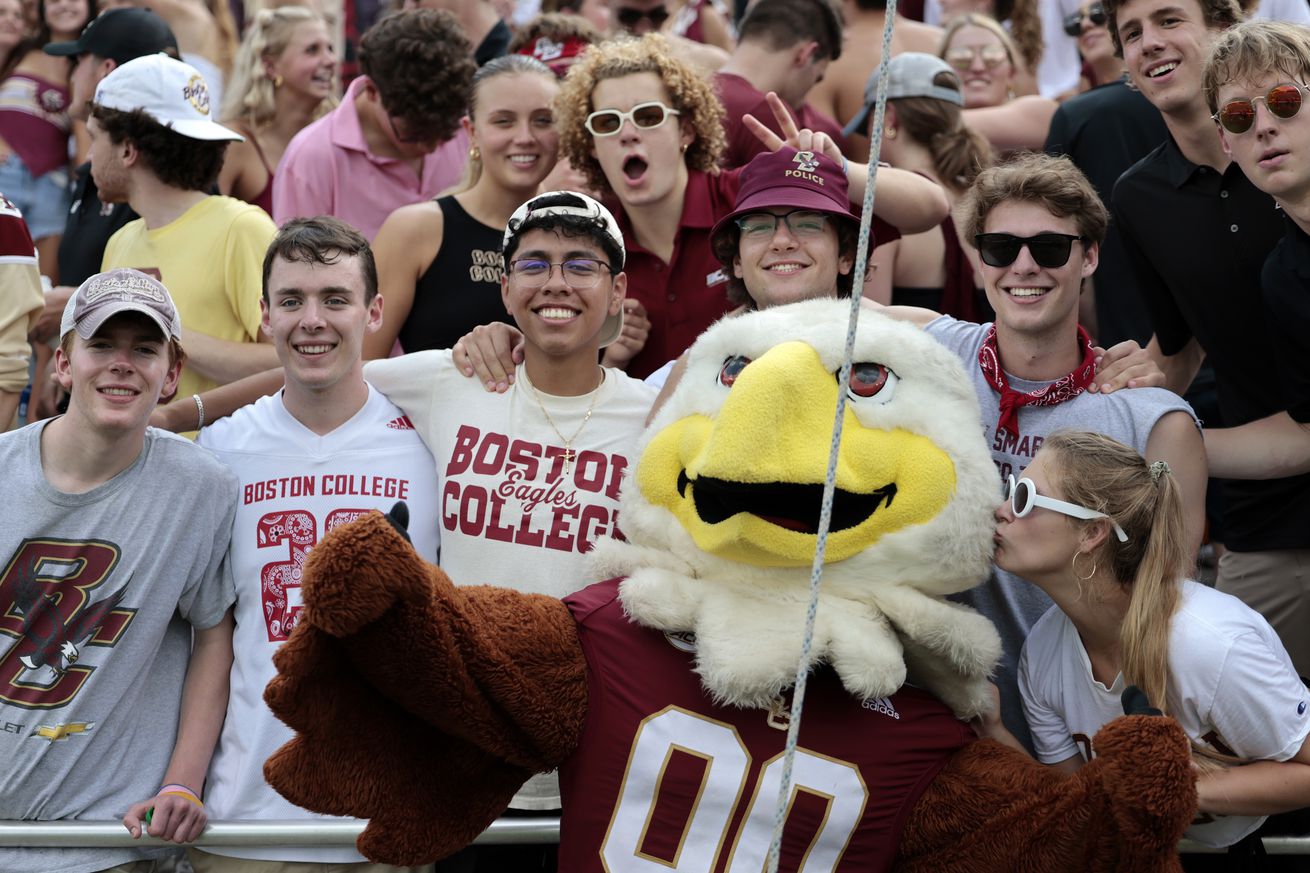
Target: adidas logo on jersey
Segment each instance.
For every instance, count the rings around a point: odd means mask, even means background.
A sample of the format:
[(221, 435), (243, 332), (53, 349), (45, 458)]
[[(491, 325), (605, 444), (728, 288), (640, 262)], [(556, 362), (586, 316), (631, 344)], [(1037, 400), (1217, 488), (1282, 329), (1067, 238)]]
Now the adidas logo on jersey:
[(414, 425), (407, 415), (403, 415), (388, 422), (385, 427), (400, 430), (415, 430)]
[(862, 701), (862, 707), (869, 710), (880, 713), (898, 720), (901, 718), (889, 698), (883, 697), (879, 698), (868, 698)]

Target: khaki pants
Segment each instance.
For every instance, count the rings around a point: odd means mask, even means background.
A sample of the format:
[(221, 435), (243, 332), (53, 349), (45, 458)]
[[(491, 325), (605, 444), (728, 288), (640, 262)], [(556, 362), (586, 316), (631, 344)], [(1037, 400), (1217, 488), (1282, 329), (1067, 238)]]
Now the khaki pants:
[(331, 863), (244, 859), (218, 855), (190, 847), (187, 852), (189, 860), (196, 873), (430, 873), (432, 866), (405, 868), (367, 862), (351, 863)]
[(1304, 677), (1310, 677), (1310, 550), (1297, 550), (1254, 552), (1236, 552), (1229, 550), (1220, 558), (1216, 588), (1241, 600), (1264, 617), (1278, 634), (1298, 673)]

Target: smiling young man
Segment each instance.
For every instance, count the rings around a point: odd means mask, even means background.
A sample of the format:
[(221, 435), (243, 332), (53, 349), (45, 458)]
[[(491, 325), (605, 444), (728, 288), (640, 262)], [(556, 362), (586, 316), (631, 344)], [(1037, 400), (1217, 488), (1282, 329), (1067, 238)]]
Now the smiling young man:
[[(165, 286), (138, 271), (116, 270), (91, 277), (71, 296), (62, 320), (54, 373), (71, 396), (67, 413), (0, 436), (0, 498), (7, 512), (0, 533), (0, 757), (8, 763), (0, 774), (0, 818), (11, 820), (114, 820), (128, 812), (124, 823), (138, 836), (146, 809), (154, 810), (148, 833), (182, 842), (196, 838), (206, 822), (200, 795), (211, 751), (223, 720), (230, 651), (232, 584), (224, 563), (236, 500), (236, 479), (207, 453), (183, 439), (146, 427), (152, 409), (176, 390), (182, 368), (181, 321)], [(0, 869), (22, 873), (99, 871), (160, 856), (158, 848), (53, 849), (0, 847)]]
[[(374, 509), (386, 512), (399, 499), (410, 508), (409, 532), (418, 553), (435, 562), (438, 550), (436, 464), (404, 414), (362, 379), (364, 335), (379, 329), (383, 310), (372, 253), (365, 238), (335, 217), (292, 220), (273, 239), (263, 263), (262, 329), (271, 339), (285, 372), (285, 388), (200, 431), (199, 443), (214, 452), (239, 478), (240, 496), (232, 529), (230, 560), (236, 591), (236, 626), (230, 640), (236, 654), (224, 703), (228, 716), (210, 767), (205, 800), (211, 815), (222, 820), (310, 818), (309, 814), (280, 797), (263, 781), (263, 761), (292, 737), (290, 730), (270, 713), (261, 694), (275, 672), (271, 658), (299, 621), (299, 568), (312, 548), (328, 531)], [(279, 870), (319, 869), (323, 864), (363, 864), (354, 848), (209, 847), (190, 852), (197, 873), (240, 873), (280, 862)], [(388, 871), (379, 865), (350, 869)]]
[[(1310, 366), (1307, 362), (1310, 322), (1310, 114), (1304, 110), (1310, 76), (1310, 29), (1292, 23), (1260, 21), (1240, 24), (1221, 35), (1205, 69), (1204, 92), (1209, 108), (1214, 111), (1223, 148), (1255, 186), (1273, 198), (1283, 209), (1285, 234), (1266, 259), (1261, 277), (1266, 310), (1278, 315), (1267, 324), (1280, 367), (1284, 392), (1279, 410), (1238, 427), (1206, 430), (1206, 450), (1213, 473), (1248, 480), (1310, 473)], [(1310, 643), (1303, 630), (1310, 619), (1310, 552), (1303, 549), (1293, 553), (1294, 567), (1262, 592), (1248, 591), (1266, 617), (1280, 616), (1284, 642), (1302, 674), (1310, 673)]]
[[(1162, 114), (1170, 138), (1121, 176), (1113, 195), (1115, 218), (1154, 325), (1151, 346), (1175, 391), (1186, 390), (1203, 358), (1213, 367), (1219, 412), (1225, 426), (1241, 426), (1276, 415), (1287, 408), (1285, 383), (1301, 362), (1287, 362), (1277, 343), (1267, 341), (1271, 325), (1302, 334), (1310, 332), (1310, 321), (1297, 309), (1262, 296), (1260, 278), (1267, 256), (1285, 230), (1274, 200), (1228, 156), (1202, 86), (1205, 63), (1216, 41), (1242, 17), (1231, 0), (1105, 0), (1111, 34), (1123, 56), (1133, 83)], [(1310, 474), (1253, 481), (1223, 480), (1223, 545), (1216, 586), (1262, 612), (1279, 633), (1299, 672), (1310, 676), (1310, 645), (1299, 613), (1285, 602), (1295, 587), (1287, 579), (1305, 579), (1310, 558)]]

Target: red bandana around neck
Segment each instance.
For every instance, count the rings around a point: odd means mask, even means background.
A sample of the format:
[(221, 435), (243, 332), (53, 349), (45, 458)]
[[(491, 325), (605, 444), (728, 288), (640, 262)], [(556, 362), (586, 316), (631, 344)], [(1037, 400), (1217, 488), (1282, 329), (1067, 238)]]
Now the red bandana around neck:
[(1048, 406), (1060, 404), (1081, 394), (1094, 379), (1095, 358), (1089, 335), (1078, 325), (1078, 344), (1083, 351), (1081, 363), (1070, 373), (1033, 392), (1020, 392), (1010, 387), (1005, 373), (1000, 364), (997, 348), (996, 329), (994, 324), (990, 329), (979, 352), (979, 365), (990, 386), (1000, 394), (1000, 415), (997, 429), (1019, 437), (1018, 410), (1025, 405)]

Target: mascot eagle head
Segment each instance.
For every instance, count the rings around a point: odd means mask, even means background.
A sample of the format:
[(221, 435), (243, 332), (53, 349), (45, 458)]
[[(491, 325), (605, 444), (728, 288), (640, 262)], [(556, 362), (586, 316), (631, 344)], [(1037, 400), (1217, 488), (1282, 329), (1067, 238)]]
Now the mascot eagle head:
[[(695, 634), (699, 678), (716, 701), (749, 707), (768, 706), (792, 683), (802, 646), (803, 624), (838, 395), (849, 308), (846, 301), (815, 300), (723, 319), (692, 345), (681, 381), (643, 436), (639, 461), (623, 491), (621, 515), (628, 542), (602, 541), (595, 558), (603, 573), (629, 576), (620, 588), (624, 607), (635, 622), (671, 633)], [(916, 328), (867, 310), (861, 313), (838, 459), (835, 491), (811, 664), (830, 663), (850, 692), (862, 698), (889, 696), (908, 680), (931, 690), (965, 718), (992, 706), (986, 679), (1000, 653), (999, 639), (989, 621), (943, 597), (978, 584), (990, 570), (999, 483), (983, 435), (974, 391), (954, 355)]]

